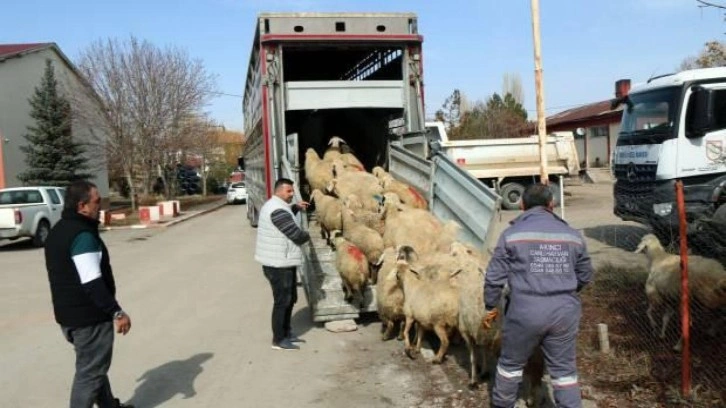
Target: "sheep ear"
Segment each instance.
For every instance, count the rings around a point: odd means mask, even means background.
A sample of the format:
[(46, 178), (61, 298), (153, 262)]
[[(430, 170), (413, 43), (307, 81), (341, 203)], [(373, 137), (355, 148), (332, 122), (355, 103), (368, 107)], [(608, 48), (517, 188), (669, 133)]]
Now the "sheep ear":
[(640, 253), (644, 251), (646, 247), (646, 246), (645, 242), (641, 241), (637, 248), (635, 249), (634, 253)]

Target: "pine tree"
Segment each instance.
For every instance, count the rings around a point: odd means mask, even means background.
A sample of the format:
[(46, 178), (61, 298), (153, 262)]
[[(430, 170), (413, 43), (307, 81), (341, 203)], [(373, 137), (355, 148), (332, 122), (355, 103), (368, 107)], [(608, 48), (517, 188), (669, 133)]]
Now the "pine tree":
[(70, 103), (58, 91), (58, 85), (51, 60), (46, 60), (46, 68), (40, 85), (35, 88), (34, 94), (29, 100), (31, 107), (30, 115), (35, 121), (35, 125), (27, 127), (28, 133), (24, 137), (30, 143), (20, 148), (26, 155), (25, 161), (28, 166), (27, 170), (18, 175), (18, 179), (27, 185), (44, 185), (65, 186), (78, 179), (91, 178), (91, 174), (86, 172), (89, 168), (84, 146), (73, 139), (72, 134), (72, 115)]

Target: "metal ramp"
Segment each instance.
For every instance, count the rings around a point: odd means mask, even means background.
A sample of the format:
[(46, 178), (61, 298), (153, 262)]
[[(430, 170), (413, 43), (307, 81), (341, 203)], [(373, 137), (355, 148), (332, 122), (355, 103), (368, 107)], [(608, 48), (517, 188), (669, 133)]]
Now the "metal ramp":
[(368, 285), (364, 293), (364, 307), (359, 309), (357, 304), (351, 304), (345, 301), (342, 286), (342, 280), (335, 266), (335, 258), (336, 254), (318, 234), (319, 229), (313, 215), (309, 221), (311, 236), (311, 242), (304, 247), (303, 283), (307, 299), (311, 309), (311, 314), (314, 322), (323, 322), (358, 318), (361, 312), (376, 312), (376, 304), (375, 291), (373, 285)]

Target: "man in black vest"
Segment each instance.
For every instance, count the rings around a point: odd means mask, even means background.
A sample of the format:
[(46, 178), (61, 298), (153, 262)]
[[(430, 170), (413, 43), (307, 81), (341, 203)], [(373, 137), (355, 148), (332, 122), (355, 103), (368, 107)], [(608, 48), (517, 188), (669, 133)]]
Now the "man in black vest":
[(45, 257), (51, 291), (55, 317), (66, 339), (73, 344), (76, 355), (76, 370), (71, 392), (70, 408), (91, 408), (94, 403), (100, 408), (133, 408), (113, 397), (107, 373), (110, 367), (114, 337), (114, 325), (117, 333), (127, 334), (131, 327), (131, 321), (115, 299), (115, 284), (108, 251), (98, 233), (100, 203), (101, 199), (95, 185), (87, 181), (75, 181), (66, 190), (64, 207), (61, 220), (52, 228), (45, 244)]

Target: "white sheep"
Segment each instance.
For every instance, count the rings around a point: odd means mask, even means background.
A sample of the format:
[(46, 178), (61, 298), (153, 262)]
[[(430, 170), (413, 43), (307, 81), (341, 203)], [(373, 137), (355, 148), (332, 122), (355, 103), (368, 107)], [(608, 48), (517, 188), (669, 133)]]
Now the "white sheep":
[(342, 211), (342, 227), (343, 236), (363, 251), (369, 263), (373, 264), (377, 264), (384, 250), (383, 240), (380, 234), (374, 230), (354, 220), (352, 212), (345, 207)]
[[(401, 284), (404, 296), (404, 306), (405, 322), (404, 333), (405, 351), (410, 358), (414, 358), (414, 352), (419, 352), (424, 332), (433, 329), (440, 341), (440, 347), (432, 362), (440, 365), (449, 347), (449, 334), (458, 325), (458, 290), (447, 281), (428, 281), (420, 277), (421, 273), (410, 266), (407, 253), (416, 253), (411, 247), (401, 247), (398, 252), (397, 271), (397, 278)], [(415, 349), (411, 344), (409, 333), (414, 321), (417, 325), (417, 339)]]
[(456, 222), (452, 221), (443, 224), (432, 214), (425, 210), (409, 208), (386, 199), (384, 203), (383, 211), (385, 220), (384, 241), (385, 246), (412, 246), (419, 253), (423, 254), (427, 253), (448, 251), (451, 245), (455, 240), (460, 227)]
[(314, 149), (310, 148), (306, 150), (304, 167), (305, 171), (305, 176), (309, 183), (311, 190), (317, 189), (324, 190), (333, 179), (333, 168), (332, 164), (321, 160), (317, 153)]
[(348, 172), (336, 173), (336, 177), (330, 181), (325, 191), (342, 199), (350, 195), (354, 195), (358, 196), (362, 203), (364, 208), (370, 211), (378, 211), (383, 191), (377, 180), (373, 175), (363, 172)]
[(384, 251), (379, 261), (380, 267), (378, 272), (380, 275), (376, 284), (376, 289), (377, 311), (382, 323), (382, 340), (389, 340), (397, 324), (401, 325), (400, 326), (398, 337), (399, 341), (403, 339), (403, 331), (405, 316), (403, 312), (404, 297), (401, 286), (396, 276), (397, 271), (396, 267), (397, 253), (396, 248), (388, 247)]
[(365, 209), (361, 200), (357, 195), (352, 194), (342, 199), (343, 206), (350, 209), (353, 213), (353, 217), (355, 221), (363, 224), (379, 233), (382, 236), (384, 232), (385, 226), (382, 213), (378, 211), (375, 212)]
[[(652, 234), (646, 234), (634, 252), (644, 252), (648, 258), (648, 267), (649, 273), (645, 286), (645, 290), (649, 305), (646, 313), (653, 328), (657, 330), (657, 324), (653, 316), (654, 309), (659, 306), (665, 306), (666, 310), (663, 315), (659, 337), (664, 338), (670, 320), (675, 313), (674, 303), (679, 300), (681, 284), (680, 256), (667, 253), (656, 236)], [(726, 270), (718, 261), (700, 256), (688, 255), (689, 291), (692, 298), (706, 308), (715, 310), (726, 306)], [(682, 344), (682, 337), (674, 348), (679, 351)]]
[(334, 241), (336, 252), (336, 257), (335, 264), (341, 278), (346, 301), (352, 302), (357, 298), (361, 307), (364, 307), (364, 291), (366, 284), (370, 277), (369, 263), (361, 249), (341, 236), (335, 236)]
[(337, 199), (333, 197), (325, 195), (321, 190), (316, 189), (310, 195), (311, 199), (315, 204), (317, 219), (321, 229), (321, 235), (324, 240), (325, 238), (329, 245), (332, 244), (331, 236), (331, 232), (337, 230), (342, 230), (342, 203)]
[(340, 147), (347, 144), (343, 139), (337, 136), (333, 136), (328, 142), (328, 149), (324, 152), (323, 159), (325, 161), (331, 162), (334, 160), (339, 159), (342, 152)]

